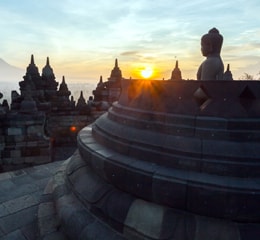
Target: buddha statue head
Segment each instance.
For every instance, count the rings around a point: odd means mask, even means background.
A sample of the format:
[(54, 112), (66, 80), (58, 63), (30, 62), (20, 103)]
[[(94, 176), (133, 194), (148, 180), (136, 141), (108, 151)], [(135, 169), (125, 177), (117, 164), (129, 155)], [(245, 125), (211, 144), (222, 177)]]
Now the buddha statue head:
[(216, 55), (220, 55), (222, 45), (223, 41), (223, 37), (216, 28), (212, 28), (208, 33), (202, 36), (201, 41), (201, 51), (203, 55), (203, 56)]
[(223, 41), (223, 37), (222, 36), (216, 28), (212, 28), (208, 33), (202, 36), (201, 41), (201, 51), (202, 53), (206, 58), (201, 64), (198, 70), (197, 75), (197, 79), (200, 80), (223, 80), (224, 67), (220, 54)]

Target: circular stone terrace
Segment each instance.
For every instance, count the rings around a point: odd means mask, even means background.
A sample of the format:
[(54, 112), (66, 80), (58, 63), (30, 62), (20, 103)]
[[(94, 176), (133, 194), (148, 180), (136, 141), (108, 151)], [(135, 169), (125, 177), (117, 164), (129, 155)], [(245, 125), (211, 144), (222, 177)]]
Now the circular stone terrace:
[(78, 135), (78, 152), (73, 155), (64, 169), (62, 187), (53, 179), (53, 192), (57, 189), (62, 189), (54, 199), (62, 228), (70, 239), (203, 239), (246, 240), (259, 239), (260, 233), (260, 118), (260, 82), (256, 81), (167, 81), (123, 80), (121, 98), (103, 115), (90, 126), (85, 127)]

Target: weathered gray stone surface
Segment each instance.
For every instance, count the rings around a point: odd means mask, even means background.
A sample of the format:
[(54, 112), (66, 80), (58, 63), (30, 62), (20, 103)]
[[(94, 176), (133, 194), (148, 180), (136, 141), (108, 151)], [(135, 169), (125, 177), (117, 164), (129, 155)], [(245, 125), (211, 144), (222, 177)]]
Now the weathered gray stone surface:
[[(52, 191), (54, 196), (58, 214), (61, 218), (62, 229), (70, 239), (133, 239), (188, 239), (192, 240), (197, 239), (215, 239), (246, 240), (249, 235), (251, 239), (258, 239), (260, 233), (258, 229), (259, 224), (251, 223), (242, 223), (216, 218), (205, 217), (172, 208), (138, 198), (112, 186), (91, 172), (90, 168), (77, 152), (70, 160), (66, 162), (65, 169), (57, 174), (60, 177), (55, 177), (52, 185), (54, 187)], [(65, 184), (63, 191), (55, 195), (55, 189)], [(107, 156), (111, 156), (105, 149), (104, 154)], [(165, 188), (165, 193), (167, 196), (167, 188)], [(164, 188), (164, 183), (159, 186)], [(84, 136), (87, 136), (84, 129)], [(59, 178), (68, 179), (65, 181)], [(103, 158), (109, 161), (105, 156)], [(108, 192), (104, 189), (110, 189)], [(114, 185), (116, 183), (110, 182)]]
[[(123, 92), (118, 102), (113, 104), (112, 108), (93, 123), (91, 127), (84, 128), (78, 135), (78, 144), (79, 154), (75, 154), (68, 163), (63, 176), (66, 180), (63, 192), (58, 199), (56, 205), (65, 226), (81, 226), (68, 233), (69, 239), (76, 235), (90, 238), (94, 236), (98, 239), (102, 237), (102, 231), (96, 229), (103, 229), (109, 237), (115, 234), (127, 239), (191, 239), (227, 239), (242, 240), (259, 238), (259, 203), (260, 199), (259, 170), (259, 107), (258, 103), (260, 96), (256, 89), (260, 88), (259, 82), (205, 81), (169, 81), (152, 81), (148, 83), (141, 81), (123, 80)], [(67, 220), (68, 216), (74, 216), (79, 213), (80, 219), (93, 219), (83, 228), (75, 216), (71, 222)]]
[[(55, 162), (48, 164), (24, 169), (0, 174), (0, 240), (36, 240), (40, 235), (38, 222), (39, 216), (44, 217), (52, 216), (48, 218), (48, 223), (55, 220), (54, 215), (53, 204), (50, 199), (42, 196), (47, 183), (63, 162)], [(39, 211), (39, 206), (44, 208)]]

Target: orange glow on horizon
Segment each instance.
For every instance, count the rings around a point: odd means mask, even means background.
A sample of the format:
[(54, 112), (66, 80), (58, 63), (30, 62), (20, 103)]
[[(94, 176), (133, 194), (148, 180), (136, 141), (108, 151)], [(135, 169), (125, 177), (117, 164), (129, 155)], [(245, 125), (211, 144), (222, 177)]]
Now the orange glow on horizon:
[(154, 64), (146, 63), (133, 63), (135, 64), (131, 64), (131, 66), (127, 69), (129, 69), (130, 77), (133, 79), (145, 79), (149, 80), (154, 79), (159, 79), (161, 78), (157, 67), (154, 66)]
[[(119, 59), (119, 67), (122, 72), (122, 76), (127, 79), (131, 78), (132, 79), (159, 80), (167, 80), (171, 78), (171, 73), (175, 66), (175, 60), (170, 60), (166, 59), (161, 61), (147, 62), (128, 61)], [(109, 77), (110, 73), (113, 68), (113, 59), (103, 63), (99, 62), (91, 62), (86, 70), (86, 65), (80, 63), (77, 67), (74, 63), (69, 68), (69, 63), (65, 65), (66, 69), (60, 67), (56, 67), (53, 62), (54, 73), (56, 77), (56, 81), (61, 82), (62, 75), (65, 75), (65, 79), (67, 84), (80, 82), (84, 83), (87, 81), (96, 84), (99, 80), (99, 76), (102, 75), (104, 81)], [(196, 61), (192, 61), (188, 59), (179, 60), (179, 67), (182, 73), (183, 79), (196, 79), (196, 75), (198, 66), (203, 59)], [(148, 77), (149, 70), (151, 75)], [(104, 66), (102, 68), (99, 66)]]

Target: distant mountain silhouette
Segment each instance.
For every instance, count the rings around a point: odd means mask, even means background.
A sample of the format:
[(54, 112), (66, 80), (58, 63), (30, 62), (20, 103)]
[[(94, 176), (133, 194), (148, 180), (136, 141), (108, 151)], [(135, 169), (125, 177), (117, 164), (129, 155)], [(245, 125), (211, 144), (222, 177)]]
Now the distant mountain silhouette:
[(3, 82), (18, 82), (23, 80), (23, 76), (25, 75), (25, 70), (19, 68), (11, 65), (9, 64), (1, 58), (0, 59), (0, 81)]

